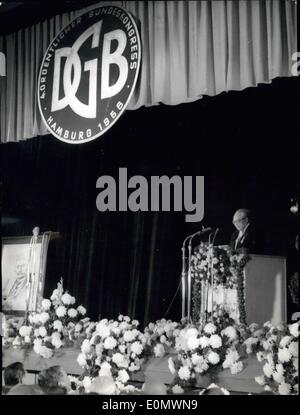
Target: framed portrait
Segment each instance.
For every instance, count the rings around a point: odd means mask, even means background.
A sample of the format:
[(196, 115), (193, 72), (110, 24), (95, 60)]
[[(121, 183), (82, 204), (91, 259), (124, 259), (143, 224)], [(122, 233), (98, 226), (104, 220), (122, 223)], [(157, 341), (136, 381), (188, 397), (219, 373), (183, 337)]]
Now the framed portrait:
[(46, 234), (34, 238), (30, 236), (14, 237), (8, 237), (2, 238), (1, 268), (2, 274), (2, 311), (9, 314), (14, 314), (21, 315), (25, 314), (28, 303), (28, 311), (36, 311), (40, 301), (43, 296), (47, 257), (47, 253), (50, 236)]

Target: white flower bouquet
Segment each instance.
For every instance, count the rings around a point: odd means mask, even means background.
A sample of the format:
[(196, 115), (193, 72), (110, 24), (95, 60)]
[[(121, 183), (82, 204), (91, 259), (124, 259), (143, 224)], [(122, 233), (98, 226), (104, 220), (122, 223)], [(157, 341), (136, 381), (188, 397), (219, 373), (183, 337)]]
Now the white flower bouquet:
[(89, 318), (83, 318), (86, 313), (86, 309), (82, 306), (75, 307), (76, 299), (63, 289), (62, 280), (53, 292), (50, 299), (42, 299), (39, 311), (30, 313), (28, 319), (27, 324), (21, 327), (18, 334), (12, 343), (14, 347), (28, 348), (33, 348), (34, 352), (46, 358), (52, 357), (56, 349), (59, 349), (64, 346), (72, 346), (76, 340), (81, 340), (85, 335), (85, 330), (89, 323)]
[(245, 341), (248, 353), (256, 353), (258, 361), (263, 363), (263, 371), (262, 375), (255, 378), (256, 382), (265, 388), (265, 390), (281, 395), (293, 395), (298, 394), (298, 359), (299, 345), (298, 341), (299, 331), (299, 323), (290, 324), (290, 325), (282, 324), (274, 326), (268, 321), (262, 329), (253, 331), (252, 336)]
[(173, 384), (183, 387), (194, 386), (203, 375), (208, 375), (212, 381), (222, 369), (230, 369), (231, 373), (235, 374), (243, 370), (243, 364), (241, 360), (242, 355), (240, 354), (241, 340), (238, 327), (225, 311), (218, 307), (214, 312), (210, 319), (207, 323), (198, 326), (190, 325), (181, 330), (176, 338), (175, 347), (177, 354), (175, 357), (170, 357), (168, 361), (169, 369), (174, 376)]
[(146, 341), (144, 334), (137, 328), (140, 323), (136, 320), (131, 320), (129, 317), (120, 315), (117, 321), (104, 319), (92, 325), (88, 330), (87, 337), (83, 342), (81, 346), (81, 352), (78, 356), (77, 361), (80, 366), (84, 369), (83, 376), (91, 379), (100, 376), (112, 376), (115, 381), (125, 385), (128, 382), (131, 374), (140, 370), (142, 364)]
[(166, 354), (170, 352), (174, 349), (175, 345), (176, 338), (178, 335), (182, 326), (180, 323), (171, 321), (172, 320), (161, 319), (154, 323), (150, 322), (144, 331), (144, 335), (146, 340), (146, 349), (145, 354), (148, 356), (162, 357)]

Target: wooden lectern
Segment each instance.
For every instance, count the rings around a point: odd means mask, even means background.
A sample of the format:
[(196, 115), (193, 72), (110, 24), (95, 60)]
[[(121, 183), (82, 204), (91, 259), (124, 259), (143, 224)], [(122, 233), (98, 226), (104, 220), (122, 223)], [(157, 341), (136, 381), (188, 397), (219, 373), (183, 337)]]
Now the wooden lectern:
[(273, 324), (285, 323), (287, 320), (287, 304), (286, 281), (286, 258), (277, 256), (254, 255), (250, 253), (251, 259), (247, 264), (245, 268), (245, 285), (246, 307), (247, 324), (255, 323), (262, 324), (269, 321)]

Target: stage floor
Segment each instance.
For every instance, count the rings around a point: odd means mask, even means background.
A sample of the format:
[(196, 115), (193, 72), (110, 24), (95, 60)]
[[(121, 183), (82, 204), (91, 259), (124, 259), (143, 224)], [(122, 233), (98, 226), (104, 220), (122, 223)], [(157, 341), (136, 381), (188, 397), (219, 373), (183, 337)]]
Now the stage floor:
[[(68, 374), (75, 375), (79, 375), (83, 372), (81, 368), (77, 363), (77, 357), (80, 350), (73, 348), (66, 348), (56, 352), (55, 356), (50, 359), (45, 359), (38, 355), (32, 351), (28, 351), (9, 348), (2, 351), (2, 369), (8, 365), (17, 361), (23, 362), (26, 370), (33, 375), (28, 377), (28, 383), (32, 383), (32, 377), (41, 370), (54, 365), (60, 365), (65, 369)], [(220, 372), (216, 383), (228, 390), (232, 392), (243, 393), (259, 393), (263, 391), (263, 387), (259, 385), (255, 382), (255, 377), (262, 374), (262, 365), (257, 360), (255, 356), (251, 356), (243, 360), (244, 368), (241, 372), (235, 375), (231, 374), (229, 368)], [(173, 377), (168, 368), (168, 358), (173, 354), (169, 354), (161, 358), (152, 358), (144, 364), (143, 370), (133, 375), (132, 380), (137, 383), (143, 383), (150, 380), (156, 380), (164, 383), (168, 385), (172, 383)], [(198, 383), (196, 387), (200, 389), (207, 386), (207, 377), (204, 376), (203, 381)], [(191, 394), (198, 394), (199, 390), (191, 390)]]

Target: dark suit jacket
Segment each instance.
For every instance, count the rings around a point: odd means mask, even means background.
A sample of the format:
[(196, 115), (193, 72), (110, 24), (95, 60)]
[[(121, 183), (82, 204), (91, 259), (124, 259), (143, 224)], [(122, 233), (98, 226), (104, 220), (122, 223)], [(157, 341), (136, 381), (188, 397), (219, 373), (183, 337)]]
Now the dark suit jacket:
[(238, 243), (237, 247), (235, 247), (235, 243), (239, 233), (237, 229), (232, 235), (230, 245), (232, 249), (238, 251), (248, 253), (258, 253), (261, 249), (260, 244), (258, 241), (257, 235), (256, 231), (252, 225), (250, 224), (246, 230), (244, 235), (243, 237)]

